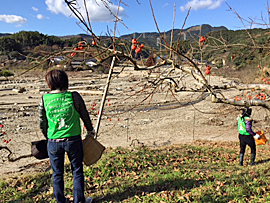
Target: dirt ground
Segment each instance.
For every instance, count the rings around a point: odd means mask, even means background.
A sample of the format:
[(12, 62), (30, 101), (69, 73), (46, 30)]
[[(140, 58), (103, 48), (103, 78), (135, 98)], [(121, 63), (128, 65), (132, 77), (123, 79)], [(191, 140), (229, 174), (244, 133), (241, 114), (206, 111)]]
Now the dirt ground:
[[(110, 85), (98, 134), (98, 140), (106, 147), (138, 147), (142, 146), (153, 147), (160, 147), (183, 143), (191, 143), (195, 140), (232, 141), (238, 141), (237, 133), (236, 118), (240, 112), (238, 107), (212, 103), (209, 97), (205, 97), (200, 93), (192, 93), (182, 92), (176, 95), (171, 94), (165, 85), (159, 87), (151, 86), (151, 78), (146, 77), (147, 73), (132, 70), (132, 68), (125, 68), (125, 70), (119, 74), (114, 73)], [(44, 171), (50, 168), (48, 160), (38, 160), (30, 156), (31, 142), (44, 138), (38, 126), (38, 118), (37, 114), (38, 104), (42, 95), (48, 91), (44, 78), (45, 72), (42, 73), (33, 71), (7, 80), (3, 78), (0, 82), (0, 120), (5, 127), (1, 130), (7, 133), (0, 137), (0, 146), (7, 147), (11, 150), (10, 161), (8, 159), (9, 152), (3, 148), (0, 151), (0, 172), (1, 176), (19, 173), (30, 173), (34, 171)], [(69, 72), (70, 91), (78, 91), (82, 96), (85, 102), (94, 126), (96, 126), (98, 117), (97, 113), (99, 110), (105, 85), (106, 85), (107, 75), (97, 75), (88, 71), (80, 72)], [(261, 129), (268, 132), (268, 112), (260, 107), (253, 107), (253, 118), (258, 122), (254, 124), (254, 131)], [(231, 80), (215, 76), (211, 76), (211, 85), (217, 85), (231, 82)], [(231, 90), (227, 90), (223, 95), (233, 98), (238, 92)], [(194, 79), (188, 77), (184, 80), (194, 86)], [(120, 73), (120, 67), (114, 71)], [(151, 92), (155, 93), (151, 96), (149, 96)], [(7, 143), (3, 140), (11, 141)]]

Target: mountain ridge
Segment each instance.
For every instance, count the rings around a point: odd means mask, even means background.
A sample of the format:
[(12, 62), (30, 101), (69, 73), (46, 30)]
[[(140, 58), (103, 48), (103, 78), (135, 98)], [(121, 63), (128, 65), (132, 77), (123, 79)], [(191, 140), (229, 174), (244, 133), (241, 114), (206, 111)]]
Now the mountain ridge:
[[(173, 29), (173, 41), (177, 41), (179, 37), (180, 32), (181, 34), (181, 40), (189, 40), (194, 41), (192, 40), (197, 39), (201, 36), (207, 35), (208, 33), (213, 31), (228, 30), (225, 26), (212, 27), (212, 26), (208, 24), (205, 24), (201, 25), (196, 25), (182, 30), (177, 28)], [(146, 43), (150, 46), (156, 46), (158, 41), (158, 38), (160, 38), (160, 34), (157, 32), (136, 32), (128, 34), (122, 35), (116, 38), (123, 40), (130, 41), (134, 38), (140, 39), (142, 42)], [(80, 34), (74, 35), (55, 36), (55, 37), (59, 37), (61, 39), (82, 38), (87, 40), (91, 40), (92, 36), (87, 34), (81, 33)], [(163, 37), (171, 39), (172, 28), (170, 30), (162, 32)], [(13, 35), (10, 33), (0, 33), (0, 37), (8, 36)], [(99, 36), (104, 39), (111, 37), (109, 36)], [(49, 36), (53, 36), (55, 35), (51, 35)]]
[[(186, 29), (183, 29), (182, 32), (183, 36), (181, 36), (181, 39), (184, 39), (184, 35), (186, 35), (185, 38), (193, 41), (194, 37), (198, 38), (201, 36), (208, 34), (208, 33), (213, 31), (228, 30), (225, 26), (221, 26), (213, 27), (211, 25), (207, 24), (202, 24), (204, 25), (198, 25), (192, 26)], [(118, 37), (117, 38), (125, 40), (130, 40), (133, 38), (137, 38), (137, 39), (142, 37), (145, 38), (156, 38), (161, 37), (160, 36), (158, 32), (135, 32), (128, 34), (122, 35)], [(75, 35), (57, 36), (63, 39), (67, 39), (75, 37), (80, 37), (90, 39), (92, 39), (92, 36), (87, 34), (81, 34), (83, 33)], [(178, 35), (180, 34), (181, 30), (182, 29), (175, 28), (174, 30), (173, 28), (174, 33), (174, 37), (173, 39), (174, 41), (178, 39)], [(168, 37), (170, 37), (172, 29), (162, 33), (161, 34), (165, 35), (164, 34)], [(107, 38), (109, 36), (100, 36), (103, 38)]]

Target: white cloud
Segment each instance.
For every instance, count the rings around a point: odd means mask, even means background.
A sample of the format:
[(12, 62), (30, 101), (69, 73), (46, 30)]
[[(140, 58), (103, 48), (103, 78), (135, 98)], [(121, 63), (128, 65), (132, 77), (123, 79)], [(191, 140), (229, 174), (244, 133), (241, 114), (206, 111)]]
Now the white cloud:
[(185, 11), (189, 9), (191, 6), (191, 9), (197, 11), (195, 10), (206, 9), (204, 8), (211, 9), (215, 9), (221, 6), (221, 5), (224, 0), (192, 0), (188, 2), (185, 5), (180, 7), (181, 12), (182, 11)]
[(163, 4), (162, 8), (169, 6), (169, 3), (164, 3), (166, 4)]
[(41, 14), (39, 14), (35, 17), (37, 17), (37, 19), (44, 19), (44, 16)]
[[(88, 11), (90, 18), (91, 21), (96, 22), (110, 22), (115, 20), (108, 10), (101, 1), (102, 0), (86, 0), (86, 3)], [(45, 2), (47, 6), (48, 10), (56, 14), (62, 14), (68, 17), (70, 17), (72, 13), (66, 4), (63, 0), (46, 0)], [(87, 19), (86, 15), (84, 11), (84, 1), (82, 0), (76, 0), (77, 4), (76, 8), (78, 8), (82, 13), (85, 19)], [(118, 6), (113, 4), (108, 4), (111, 10), (114, 14), (116, 14), (118, 9)], [(120, 6), (119, 11), (119, 16), (117, 17), (121, 18), (124, 14), (124, 8)]]
[(37, 12), (38, 10), (38, 8), (34, 7), (32, 7), (32, 11), (33, 10)]
[(45, 16), (41, 14), (37, 14), (36, 17), (36, 18), (40, 20), (45, 19), (50, 19), (50, 18)]
[(20, 16), (12, 15), (0, 15), (0, 21), (3, 21), (7, 23), (15, 23), (20, 24), (28, 22), (26, 21), (28, 20)]

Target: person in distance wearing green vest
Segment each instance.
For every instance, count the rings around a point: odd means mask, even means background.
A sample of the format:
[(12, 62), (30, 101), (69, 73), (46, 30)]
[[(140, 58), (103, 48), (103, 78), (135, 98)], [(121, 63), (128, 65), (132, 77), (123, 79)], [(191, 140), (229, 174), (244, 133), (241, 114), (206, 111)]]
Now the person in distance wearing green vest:
[(239, 161), (240, 166), (243, 166), (244, 156), (246, 148), (246, 144), (247, 145), (251, 148), (251, 152), (250, 165), (254, 165), (255, 164), (256, 152), (256, 146), (254, 138), (259, 139), (260, 137), (260, 135), (256, 134), (252, 129), (252, 119), (250, 118), (252, 111), (252, 109), (248, 107), (244, 108), (246, 109), (242, 109), (242, 114), (237, 118), (238, 124), (239, 137), (240, 145), (240, 163)]
[(67, 200), (64, 194), (64, 165), (65, 153), (67, 153), (71, 165), (73, 176), (73, 191), (74, 203), (88, 203), (92, 202), (92, 198), (85, 199), (84, 192), (83, 156), (83, 150), (81, 134), (81, 129), (80, 118), (81, 118), (87, 131), (87, 136), (96, 136), (87, 110), (84, 101), (78, 92), (72, 92), (68, 91), (68, 77), (65, 71), (59, 70), (52, 70), (47, 73), (45, 77), (47, 84), (51, 91), (47, 94), (43, 95), (39, 107), (39, 124), (43, 134), (48, 140), (47, 148), (53, 173), (52, 177), (53, 181), (53, 190), (57, 203), (66, 203)]

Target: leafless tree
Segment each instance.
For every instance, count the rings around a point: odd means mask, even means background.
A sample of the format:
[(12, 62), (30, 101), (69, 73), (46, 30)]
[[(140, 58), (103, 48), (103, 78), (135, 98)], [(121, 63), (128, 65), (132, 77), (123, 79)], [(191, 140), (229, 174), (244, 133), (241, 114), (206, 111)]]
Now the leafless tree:
[[(233, 82), (219, 86), (210, 83), (206, 76), (198, 65), (191, 57), (186, 54), (183, 54), (179, 49), (179, 43), (181, 35), (181, 32), (180, 32), (176, 48), (173, 47), (171, 42), (168, 41), (160, 31), (155, 15), (151, 0), (149, 2), (154, 22), (155, 22), (157, 30), (163, 43), (164, 49), (176, 56), (177, 60), (173, 58), (164, 58), (160, 56), (161, 60), (158, 62), (149, 66), (149, 62), (145, 65), (140, 65), (138, 60), (132, 57), (127, 50), (131, 50), (118, 42), (114, 32), (114, 34), (111, 38), (112, 44), (110, 47), (102, 47), (101, 43), (99, 43), (100, 37), (97, 37), (91, 27), (90, 19), (85, 20), (80, 12), (76, 8), (76, 1), (71, 1), (65, 0), (70, 9), (78, 19), (85, 27), (86, 30), (91, 33), (94, 39), (97, 43), (95, 46), (95, 51), (94, 55), (101, 61), (103, 61), (107, 58), (112, 57), (121, 58), (129, 61), (129, 63), (133, 65), (135, 71), (154, 70), (162, 67), (163, 71), (158, 74), (158, 77), (153, 79), (152, 85), (154, 86), (167, 84), (170, 85), (170, 91), (174, 94), (180, 94), (184, 91), (199, 92), (203, 92), (212, 98), (212, 102), (217, 103), (222, 103), (237, 106), (261, 106), (270, 110), (270, 106), (267, 97), (263, 100), (257, 99), (243, 99), (239, 101), (234, 98), (229, 98), (223, 95), (223, 91), (230, 89), (236, 89), (240, 91), (245, 90), (261, 90), (265, 93), (270, 90), (270, 86), (265, 84), (240, 84), (236, 82)], [(199, 84), (196, 88), (189, 88), (183, 85), (183, 74), (187, 74), (193, 77), (194, 83)], [(125, 24), (117, 17), (118, 13), (114, 14), (110, 8), (110, 1), (102, 0), (102, 2), (114, 17), (115, 19), (115, 28), (117, 27), (117, 23)], [(239, 20), (247, 22), (242, 18), (228, 5), (229, 9), (238, 16)], [(241, 46), (240, 44), (234, 45), (230, 45), (223, 42), (223, 46)], [(184, 64), (179, 63), (180, 59), (184, 59), (188, 62)], [(182, 31), (190, 12), (190, 9), (186, 16), (185, 22), (183, 24)], [(258, 48), (256, 42), (252, 40), (253, 44), (254, 49)], [(198, 41), (201, 52), (203, 43), (199, 42)], [(251, 24), (254, 25), (257, 21), (247, 21)], [(125, 3), (121, 0), (120, 0), (118, 6)], [(264, 20), (263, 22), (264, 27), (268, 25)], [(252, 39), (252, 37), (246, 28), (247, 33), (250, 37)], [(87, 11), (86, 6), (85, 9)], [(221, 39), (214, 39), (217, 40)]]

